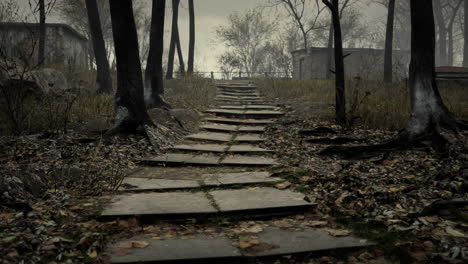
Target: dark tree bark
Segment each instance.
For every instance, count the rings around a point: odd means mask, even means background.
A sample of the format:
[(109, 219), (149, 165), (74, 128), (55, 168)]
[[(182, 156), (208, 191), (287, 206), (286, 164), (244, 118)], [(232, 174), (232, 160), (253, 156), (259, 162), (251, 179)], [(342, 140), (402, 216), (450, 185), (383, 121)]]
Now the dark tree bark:
[(447, 142), (440, 133), (440, 128), (446, 128), (456, 132), (460, 129), (468, 130), (468, 122), (457, 120), (448, 110), (444, 104), (437, 87), (435, 79), (435, 30), (432, 1), (411, 0), (410, 4), (411, 8), (411, 22), (412, 30), (411, 53), (411, 59), (409, 73), (409, 82), (411, 105), (411, 115), (405, 129), (400, 132), (397, 138), (386, 143), (372, 146), (342, 147), (330, 147), (323, 151), (322, 154), (337, 154), (350, 157), (359, 157), (369, 153), (384, 151), (389, 151), (411, 147), (426, 139), (432, 139), (432, 146), (438, 150), (446, 150)]
[(189, 24), (190, 22), (189, 31), (189, 45), (187, 73), (192, 74), (194, 69), (194, 59), (195, 39), (195, 18), (194, 5), (194, 1), (192, 0), (188, 0), (189, 10)]
[(139, 55), (138, 40), (133, 11), (132, 0), (109, 0), (115, 49), (115, 54), (117, 61), (117, 89), (115, 97), (116, 116), (114, 127), (106, 134), (112, 134), (124, 132), (127, 133), (133, 133), (143, 129), (144, 125), (152, 124), (146, 110), (143, 95), (143, 85)]
[(342, 42), (342, 35), (341, 30), (340, 17), (339, 0), (331, 0), (331, 2), (327, 0), (322, 0), (323, 3), (330, 9), (332, 17), (334, 31), (335, 71), (335, 90), (336, 88), (335, 97), (336, 104), (335, 109), (335, 118), (337, 123), (342, 126), (346, 125), (346, 116), (345, 93), (345, 81), (344, 62)]
[(178, 34), (178, 11), (180, 0), (172, 0), (172, 7), (173, 11), (172, 16), (172, 22), (171, 37), (169, 50), (168, 59), (167, 71), (166, 75), (166, 79), (173, 79), (174, 61), (175, 51), (177, 42)]
[(112, 93), (112, 80), (110, 75), (109, 64), (106, 51), (105, 44), (103, 37), (99, 12), (98, 7), (96, 0), (85, 0), (89, 23), (89, 24), (93, 46), (94, 54), (96, 61), (97, 70), (96, 89), (98, 93)]
[(393, 52), (393, 42), (394, 22), (395, 0), (390, 0), (388, 6), (388, 10), (386, 30), (385, 48), (384, 63), (384, 82), (391, 83), (393, 78), (393, 58), (392, 60)]
[(333, 52), (333, 43), (334, 39), (333, 34), (333, 23), (330, 23), (328, 38), (327, 50), (327, 54), (326, 73), (326, 79), (331, 79), (332, 75), (331, 66), (332, 68)]
[(463, 65), (464, 67), (468, 67), (468, 1), (465, 0), (464, 3), (464, 44)]
[(39, 0), (38, 5), (39, 3), (39, 40), (38, 61), (38, 65), (41, 65), (45, 63), (45, 55), (46, 35), (46, 15), (45, 0)]
[(166, 0), (153, 0), (152, 7), (152, 14), (149, 50), (145, 75), (145, 100), (147, 108), (171, 108), (169, 104), (163, 98), (164, 91), (163, 68), (163, 57), (164, 35), (165, 9)]
[(185, 67), (182, 50), (180, 41), (180, 37), (177, 28), (177, 32), (176, 45), (178, 57), (179, 67), (179, 71), (183, 76), (185, 73)]

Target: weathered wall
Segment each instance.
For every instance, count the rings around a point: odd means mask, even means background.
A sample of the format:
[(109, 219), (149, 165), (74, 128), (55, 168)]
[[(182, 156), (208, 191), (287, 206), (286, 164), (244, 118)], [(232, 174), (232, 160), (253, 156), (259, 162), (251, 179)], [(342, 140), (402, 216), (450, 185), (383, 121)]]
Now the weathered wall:
[[(344, 55), (350, 54), (345, 59), (345, 73), (347, 77), (352, 77), (359, 76), (363, 78), (374, 79), (382, 78), (383, 74), (383, 67), (384, 51), (377, 49), (344, 49)], [(307, 55), (304, 49), (292, 52), (293, 62), (293, 79), (322, 79), (326, 78), (327, 64), (327, 48), (310, 48)], [(401, 78), (406, 77), (409, 60), (409, 52), (403, 51), (394, 51), (393, 57), (394, 67), (394, 75)], [(334, 69), (334, 57), (333, 55), (331, 68)]]
[[(46, 32), (46, 45), (45, 49), (46, 59), (45, 64), (73, 65), (88, 66), (87, 47), (87, 40), (73, 32), (65, 25), (52, 24), (48, 24)], [(37, 64), (39, 41), (38, 24), (4, 23), (0, 23), (0, 50), (2, 54), (0, 54), (0, 59), (6, 59), (27, 64), (32, 65)]]

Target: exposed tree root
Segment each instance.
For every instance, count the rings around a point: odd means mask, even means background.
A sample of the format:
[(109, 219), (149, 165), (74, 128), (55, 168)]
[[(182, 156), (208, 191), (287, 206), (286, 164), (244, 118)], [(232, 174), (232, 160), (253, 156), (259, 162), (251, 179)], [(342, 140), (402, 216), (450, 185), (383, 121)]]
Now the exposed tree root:
[(419, 213), (415, 213), (408, 215), (411, 217), (417, 217), (433, 215), (438, 214), (440, 210), (444, 210), (454, 208), (462, 208), (466, 206), (468, 206), (468, 200), (451, 200), (449, 201), (436, 201), (427, 206)]
[(338, 134), (338, 132), (328, 127), (316, 127), (316, 128), (305, 130), (303, 130), (299, 131), (299, 134), (303, 136), (317, 136), (327, 134)]
[(166, 110), (170, 110), (173, 109), (171, 105), (164, 99), (162, 95), (158, 95), (156, 98), (155, 102), (151, 103), (147, 103), (147, 105), (146, 105), (148, 109), (154, 108), (158, 108)]
[(305, 141), (311, 143), (330, 144), (345, 144), (355, 142), (363, 142), (366, 140), (361, 138), (339, 137), (331, 138), (330, 138), (324, 137), (326, 138), (311, 138), (305, 139)]

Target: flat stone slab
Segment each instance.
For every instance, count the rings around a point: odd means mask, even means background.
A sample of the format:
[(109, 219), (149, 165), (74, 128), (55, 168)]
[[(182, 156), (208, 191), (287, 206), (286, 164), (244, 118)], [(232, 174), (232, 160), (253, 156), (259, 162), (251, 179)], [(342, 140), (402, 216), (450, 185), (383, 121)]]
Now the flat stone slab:
[[(161, 240), (156, 240), (149, 237), (136, 237), (129, 240), (125, 240), (117, 243), (107, 250), (111, 258), (110, 262), (118, 264), (129, 263), (158, 263), (162, 262), (167, 263), (179, 262), (190, 263), (198, 262), (202, 260), (207, 262), (221, 259), (241, 257), (241, 254), (237, 248), (232, 245), (232, 241), (226, 237), (214, 238), (202, 235), (199, 235), (191, 239), (180, 239), (172, 238)], [(150, 243), (146, 248), (134, 248), (122, 250), (118, 248), (119, 244), (129, 241), (140, 241)], [(127, 254), (122, 254), (123, 251)]]
[(177, 145), (171, 148), (171, 149), (187, 151), (195, 151), (212, 152), (221, 153), (227, 151), (225, 150), (229, 148), (229, 145), (217, 144), (180, 144), (182, 145)]
[(162, 216), (168, 216), (191, 214), (216, 213), (217, 211), (213, 206), (211, 202), (204, 193), (178, 192), (171, 192), (167, 193), (138, 193), (114, 196), (114, 200), (100, 215), (109, 217), (143, 215)]
[(243, 172), (241, 173), (220, 173), (208, 175), (203, 175), (204, 178), (203, 183), (210, 186), (218, 186), (240, 184), (254, 184), (263, 183), (280, 182), (285, 180), (275, 177), (269, 177), (272, 175), (268, 172)]
[(226, 133), (206, 132), (202, 133), (192, 134), (185, 137), (186, 139), (197, 140), (215, 141), (218, 142), (230, 142), (232, 139), (233, 135)]
[(284, 115), (284, 112), (268, 110), (248, 110), (243, 113), (244, 115), (265, 116), (279, 116)]
[(232, 110), (230, 109), (241, 110), (273, 110), (277, 108), (276, 106), (268, 105), (222, 105), (217, 108), (223, 109), (227, 109)]
[(226, 157), (220, 162), (221, 165), (240, 166), (269, 166), (278, 165), (278, 163), (274, 159), (266, 157), (258, 156), (253, 156), (235, 155), (231, 155)]
[(278, 210), (306, 208), (313, 205), (304, 200), (304, 194), (294, 192), (287, 190), (280, 190), (273, 188), (263, 187), (265, 188), (257, 188), (234, 190), (221, 190), (208, 192), (213, 198), (221, 212), (233, 212), (257, 210), (262, 211), (270, 210), (274, 209)]
[(266, 128), (263, 126), (240, 126), (239, 128), (238, 126), (238, 131), (241, 132), (253, 132), (255, 133), (264, 132)]
[(236, 124), (255, 125), (265, 125), (272, 124), (275, 122), (271, 120), (257, 119), (245, 119), (225, 118), (207, 118), (204, 120), (211, 122), (217, 123), (232, 124)]
[(179, 180), (159, 179), (139, 178), (129, 177), (124, 179), (120, 188), (118, 189), (121, 191), (142, 191), (161, 190), (182, 189), (197, 188), (201, 186), (197, 181), (191, 180)]
[(235, 132), (238, 130), (238, 126), (236, 125), (218, 124), (203, 124), (205, 125), (201, 125), (200, 128), (211, 131), (218, 131), (231, 132)]
[(288, 231), (272, 227), (268, 227), (262, 232), (258, 234), (258, 240), (262, 243), (273, 245), (273, 248), (269, 250), (256, 252), (244, 252), (243, 254), (247, 256), (266, 256), (285, 255), (310, 252), (327, 250), (362, 247), (370, 246), (376, 244), (364, 239), (355, 238), (350, 236), (346, 237), (334, 237), (323, 231), (318, 231), (311, 229), (307, 229), (299, 231)]
[(220, 109), (210, 109), (205, 111), (206, 113), (221, 114), (239, 115), (245, 114), (243, 113), (246, 111), (242, 110), (238, 110)]
[(208, 155), (199, 155), (187, 154), (169, 153), (164, 155), (153, 157), (146, 158), (141, 161), (149, 163), (175, 164), (179, 164), (204, 165), (215, 165), (219, 164), (220, 156)]
[(259, 137), (261, 136), (255, 135), (250, 135), (246, 134), (248, 135), (237, 135), (233, 140), (233, 141), (238, 142), (261, 142), (266, 141), (266, 139)]
[(269, 153), (274, 151), (258, 147), (253, 145), (246, 144), (242, 144), (240, 145), (232, 145), (227, 151), (227, 152), (236, 153), (241, 153), (258, 152)]

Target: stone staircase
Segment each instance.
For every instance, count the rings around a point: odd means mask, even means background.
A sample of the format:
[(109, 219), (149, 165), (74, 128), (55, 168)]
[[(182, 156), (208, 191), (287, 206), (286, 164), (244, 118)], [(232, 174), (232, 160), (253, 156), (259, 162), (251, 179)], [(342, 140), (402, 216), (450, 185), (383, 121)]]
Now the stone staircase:
[[(313, 205), (304, 200), (304, 195), (296, 191), (275, 189), (273, 185), (282, 182), (281, 178), (272, 177), (269, 168), (278, 164), (273, 155), (273, 151), (257, 146), (266, 140), (262, 136), (267, 125), (283, 114), (277, 106), (266, 104), (254, 85), (243, 83), (219, 83), (216, 99), (220, 105), (214, 109), (207, 110), (204, 123), (200, 125), (201, 132), (187, 136), (181, 144), (174, 146), (163, 155), (145, 158), (142, 163), (146, 165), (124, 180), (120, 194), (115, 196), (102, 213), (102, 217), (109, 218), (138, 217), (152, 220), (175, 220), (194, 219), (205, 220), (211, 217), (220, 217), (251, 218), (293, 214), (309, 210)], [(108, 249), (108, 253), (111, 257), (111, 263), (159, 263), (172, 262), (223, 263), (229, 260), (298, 253), (337, 248), (360, 247), (372, 244), (367, 241), (349, 237), (338, 238), (312, 229), (290, 231), (269, 227), (258, 234), (258, 240), (271, 247), (262, 251), (252, 252), (233, 246), (232, 237), (199, 235), (190, 239), (170, 238), (159, 240), (143, 235), (123, 241), (118, 241)], [(128, 249), (124, 255), (114, 250), (121, 243), (138, 240), (146, 242), (146, 247)]]

